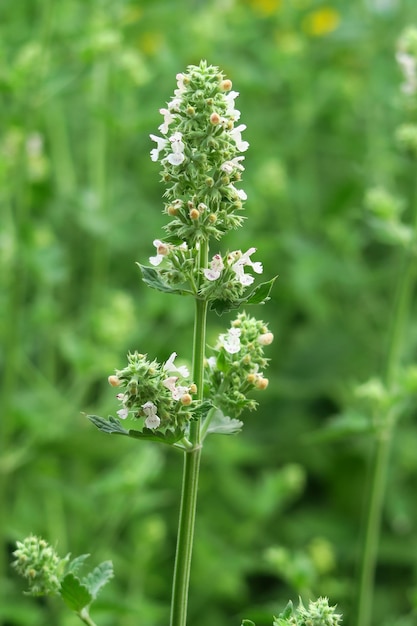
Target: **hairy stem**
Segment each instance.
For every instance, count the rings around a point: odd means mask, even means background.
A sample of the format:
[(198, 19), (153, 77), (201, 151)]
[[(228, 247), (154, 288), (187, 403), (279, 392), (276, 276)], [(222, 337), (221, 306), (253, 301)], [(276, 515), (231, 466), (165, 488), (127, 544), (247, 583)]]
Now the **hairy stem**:
[[(188, 594), (195, 522), (198, 484), (201, 449), (200, 420), (190, 423), (190, 434), (189, 438), (193, 446), (191, 450), (184, 453), (184, 467), (176, 554), (174, 570), (170, 626), (185, 626), (187, 618)], [(197, 386), (197, 401), (201, 401), (203, 397), (203, 379), (206, 332), (207, 302), (196, 298), (193, 346), (193, 381)], [(202, 242), (199, 253), (199, 269), (207, 266), (208, 246), (206, 242)]]

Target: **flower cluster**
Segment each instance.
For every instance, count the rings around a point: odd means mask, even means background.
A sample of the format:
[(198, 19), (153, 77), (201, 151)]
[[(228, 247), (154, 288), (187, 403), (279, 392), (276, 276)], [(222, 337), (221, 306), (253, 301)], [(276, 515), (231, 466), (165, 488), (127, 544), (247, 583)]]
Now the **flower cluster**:
[(13, 553), (15, 560), (12, 565), (20, 575), (27, 579), (29, 586), (28, 594), (36, 596), (46, 595), (58, 593), (61, 585), (61, 581), (68, 558), (60, 559), (54, 549), (45, 540), (32, 535), (17, 543), (17, 548)]
[(196, 391), (195, 385), (190, 384), (185, 381), (189, 376), (189, 372), (186, 366), (177, 367), (174, 362), (177, 355), (173, 352), (165, 363), (161, 364), (156, 361), (149, 362), (146, 355), (135, 353), (128, 355), (128, 364), (123, 370), (117, 370), (115, 375), (109, 376), (108, 380), (110, 385), (114, 387), (120, 387), (121, 391), (116, 395), (121, 404), (121, 408), (116, 412), (119, 418), (124, 420), (128, 417), (139, 418), (145, 418), (144, 424), (146, 428), (153, 429), (167, 427), (183, 426), (191, 417), (189, 408), (192, 403), (192, 396)]
[(263, 355), (264, 347), (271, 344), (274, 336), (263, 322), (250, 317), (244, 312), (239, 314), (227, 332), (219, 336), (217, 344), (213, 350), (214, 354), (207, 361), (205, 371), (205, 381), (215, 404), (220, 407), (223, 411), (232, 413), (233, 416), (238, 416), (244, 408), (255, 409), (257, 404), (253, 399), (248, 399), (247, 394), (254, 389), (263, 390), (268, 386), (268, 379), (264, 377), (263, 372), (269, 362)]
[(298, 607), (294, 609), (292, 603), (289, 602), (284, 612), (277, 618), (275, 618), (273, 626), (340, 626), (343, 615), (336, 613), (336, 606), (329, 606), (328, 598), (320, 597), (315, 601), (310, 601), (307, 609), (300, 599)]
[(201, 239), (211, 237), (220, 238), (225, 232), (242, 224), (242, 216), (238, 214), (242, 209), (242, 203), (246, 198), (245, 192), (234, 185), (240, 181), (244, 157), (239, 154), (246, 151), (249, 145), (241, 136), (246, 127), (243, 123), (236, 126), (241, 114), (235, 107), (235, 100), (239, 94), (232, 90), (232, 84), (217, 68), (202, 61), (199, 66), (189, 66), (186, 72), (177, 75), (177, 88), (171, 101), (159, 111), (163, 116), (163, 123), (158, 127), (162, 136), (149, 135), (156, 145), (151, 152), (151, 160), (161, 162), (163, 181), (167, 184), (165, 210), (172, 220), (166, 227), (168, 232), (191, 246)]
[(234, 301), (241, 297), (246, 287), (250, 285), (254, 282), (254, 275), (245, 272), (246, 267), (250, 268), (257, 274), (261, 274), (263, 271), (262, 263), (252, 261), (251, 256), (256, 252), (256, 248), (252, 247), (243, 253), (240, 249), (227, 254), (224, 257), (219, 254), (214, 255), (209, 265), (209, 268), (204, 269), (203, 273), (206, 280), (202, 285), (200, 291), (201, 295), (210, 299), (220, 299)]

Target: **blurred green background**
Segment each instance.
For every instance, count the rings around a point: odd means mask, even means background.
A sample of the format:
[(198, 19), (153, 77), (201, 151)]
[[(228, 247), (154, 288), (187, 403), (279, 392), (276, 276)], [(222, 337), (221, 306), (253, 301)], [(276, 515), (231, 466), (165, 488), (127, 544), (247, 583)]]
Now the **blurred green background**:
[[(378, 242), (363, 215), (366, 190), (381, 186), (404, 198), (406, 210), (414, 192), (415, 164), (397, 149), (393, 132), (403, 118), (399, 104), (401, 77), (395, 61), (395, 45), (403, 28), (417, 19), (416, 0), (352, 0), (348, 2), (304, 0), (135, 0), (14, 0), (0, 4), (0, 331), (1, 335), (0, 500), (0, 623), (4, 626), (73, 626), (79, 622), (57, 602), (22, 597), (23, 584), (9, 568), (14, 542), (31, 533), (41, 534), (63, 554), (92, 552), (91, 565), (112, 558), (117, 576), (103, 593), (94, 615), (100, 626), (163, 626), (167, 625), (183, 458), (175, 450), (107, 436), (95, 430), (81, 412), (109, 415), (118, 408), (106, 377), (124, 364), (127, 351), (136, 349), (164, 361), (174, 349), (182, 358), (189, 359), (193, 317), (192, 301), (150, 291), (140, 280), (135, 261), (146, 262), (165, 222), (158, 165), (149, 160), (150, 136), (162, 121), (158, 110), (171, 98), (177, 73), (203, 58), (222, 69), (241, 94), (238, 102), (250, 147), (246, 155), (243, 189), (248, 193), (246, 227), (227, 236), (220, 245), (223, 250), (257, 246), (266, 279), (280, 274), (270, 304), (249, 311), (268, 322), (276, 338), (271, 350), (270, 384), (256, 413), (245, 415), (245, 429), (239, 437), (209, 439), (204, 452), (190, 598), (190, 626), (237, 626), (244, 616), (266, 626), (291, 597), (325, 594), (344, 612), (346, 626), (352, 626), (364, 488), (370, 443), (367, 437), (325, 438), (326, 425), (350, 404), (353, 386), (378, 373), (383, 356), (391, 302), (400, 266), (401, 250)], [(374, 624), (380, 626), (411, 626), (417, 605), (417, 540), (416, 525), (417, 433), (410, 419), (403, 422), (394, 442), (379, 558)], [(230, 318), (210, 317), (210, 339), (225, 328)], [(416, 326), (410, 329), (406, 358), (412, 362), (417, 340)]]

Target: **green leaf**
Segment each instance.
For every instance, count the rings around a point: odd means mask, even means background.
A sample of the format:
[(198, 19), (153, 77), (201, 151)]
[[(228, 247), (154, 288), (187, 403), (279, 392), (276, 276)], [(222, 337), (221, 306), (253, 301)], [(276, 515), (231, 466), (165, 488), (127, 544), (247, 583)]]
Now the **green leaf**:
[(201, 403), (196, 409), (193, 409), (193, 416), (195, 419), (199, 418), (204, 419), (209, 412), (213, 407), (213, 403), (209, 400), (206, 400)]
[(106, 433), (111, 434), (118, 434), (122, 435), (129, 436), (129, 431), (122, 427), (120, 423), (117, 419), (110, 415), (107, 420), (99, 416), (93, 415), (87, 415), (87, 418), (100, 430)]
[(85, 585), (94, 600), (97, 597), (98, 593), (101, 589), (114, 575), (113, 566), (112, 561), (108, 560), (101, 563), (90, 573), (82, 580), (83, 585)]
[(171, 287), (170, 285), (163, 281), (159, 273), (155, 268), (141, 265), (142, 264), (137, 263), (140, 269), (142, 274), (142, 278), (143, 282), (152, 288), (165, 293), (169, 293), (183, 295), (188, 295), (192, 293), (189, 290), (176, 288)]
[(142, 431), (137, 431), (132, 429), (128, 431), (128, 435), (133, 438), (138, 439), (143, 439), (147, 440), (154, 441), (171, 445), (177, 442), (184, 437), (184, 430), (178, 427), (174, 430), (170, 430), (168, 429), (164, 432), (156, 430), (152, 430), (145, 427)]
[(87, 554), (83, 554), (75, 558), (71, 561), (70, 562), (67, 567), (67, 573), (69, 573), (76, 574), (82, 567), (87, 559), (91, 555)]
[(254, 622), (250, 620), (244, 619), (241, 624), (241, 626), (256, 626)]
[(69, 608), (78, 612), (91, 603), (93, 599), (93, 597), (86, 585), (81, 582), (75, 575), (69, 572), (64, 578), (61, 584), (60, 592), (63, 599)]
[(209, 424), (206, 430), (206, 434), (225, 434), (227, 435), (236, 434), (241, 431), (243, 424), (240, 420), (232, 418), (225, 416), (223, 412), (218, 408), (214, 407), (207, 417)]
[(216, 299), (211, 302), (210, 309), (215, 311), (220, 316), (223, 314), (238, 308), (242, 305), (247, 304), (263, 304), (270, 299), (270, 292), (277, 277), (275, 277), (269, 281), (260, 284), (250, 293), (245, 297), (235, 300)]

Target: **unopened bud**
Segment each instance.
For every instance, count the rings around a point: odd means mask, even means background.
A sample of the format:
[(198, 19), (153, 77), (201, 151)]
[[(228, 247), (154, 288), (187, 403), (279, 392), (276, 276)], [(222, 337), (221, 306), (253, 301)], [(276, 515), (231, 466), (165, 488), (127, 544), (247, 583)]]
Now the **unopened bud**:
[(259, 377), (258, 378), (255, 384), (256, 388), (260, 390), (265, 390), (267, 387), (269, 383), (269, 381), (267, 378)]
[(223, 91), (230, 91), (232, 88), (232, 81), (229, 79), (224, 79), (220, 84), (220, 89)]
[(187, 110), (187, 114), (191, 117), (195, 115), (195, 108), (191, 106), (188, 106)]
[(178, 208), (172, 205), (169, 205), (166, 210), (167, 210), (168, 215), (172, 216), (172, 217), (177, 215), (178, 213)]
[(184, 394), (181, 398), (181, 402), (184, 406), (188, 406), (192, 403), (192, 399), (191, 395), (187, 393), (188, 394)]
[(214, 223), (217, 221), (217, 217), (216, 214), (212, 213), (208, 216), (208, 218), (209, 222), (213, 224)]
[(265, 346), (270, 345), (273, 341), (274, 338), (273, 333), (269, 332), (266, 333), (261, 335), (258, 338), (259, 343), (263, 346)]
[(210, 117), (210, 123), (213, 125), (217, 125), (220, 123), (221, 119), (218, 113), (217, 112), (213, 112)]
[(247, 375), (247, 382), (251, 384), (254, 384), (257, 378), (255, 374), (251, 373)]
[(109, 383), (112, 387), (116, 387), (120, 385), (120, 379), (115, 375), (111, 375), (108, 377), (108, 381)]
[(205, 181), (206, 185), (209, 187), (213, 187), (214, 183), (214, 182), (213, 178), (209, 177), (207, 177)]
[(243, 358), (242, 360), (243, 364), (248, 365), (251, 361), (251, 356), (248, 354), (246, 354)]
[(198, 210), (194, 208), (189, 213), (190, 218), (193, 220), (198, 220), (200, 216), (200, 214)]
[(197, 385), (194, 383), (193, 382), (190, 386), (190, 393), (192, 394), (196, 394), (197, 392)]

